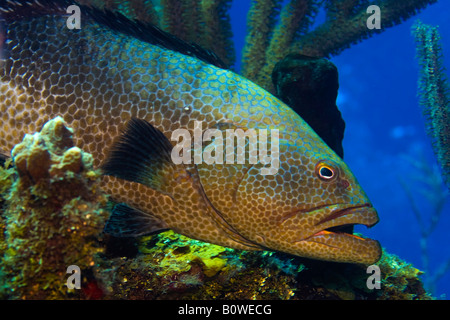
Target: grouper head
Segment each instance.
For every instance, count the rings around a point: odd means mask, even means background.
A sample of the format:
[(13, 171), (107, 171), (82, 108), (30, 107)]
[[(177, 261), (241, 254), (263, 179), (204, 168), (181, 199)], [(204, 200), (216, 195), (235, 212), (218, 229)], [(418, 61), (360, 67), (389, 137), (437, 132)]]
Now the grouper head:
[[(219, 174), (210, 167), (199, 170), (203, 185), (212, 204), (225, 220), (243, 237), (263, 247), (304, 257), (337, 262), (372, 264), (379, 260), (382, 251), (377, 241), (352, 234), (352, 225), (363, 225), (370, 227), (376, 224), (379, 219), (376, 211), (346, 164), (316, 135), (305, 127), (300, 130), (301, 136), (296, 140), (289, 131), (280, 131), (279, 168), (274, 174), (261, 175), (262, 164), (244, 165), (240, 167), (223, 165)], [(212, 173), (223, 178), (220, 181), (210, 177)], [(228, 192), (229, 197), (222, 196)]]
[(381, 254), (379, 243), (375, 240), (367, 239), (343, 231), (343, 226), (361, 224), (369, 227), (378, 223), (378, 215), (362, 189), (345, 163), (334, 157), (326, 157), (323, 151), (320, 157), (303, 155), (298, 152), (288, 152), (288, 147), (285, 152), (281, 152), (281, 166), (276, 174), (261, 176), (254, 170), (250, 169), (240, 184), (236, 194), (236, 206), (241, 212), (240, 219), (244, 219), (240, 224), (253, 226), (253, 235), (252, 240), (263, 246), (304, 257), (333, 261), (371, 264), (377, 261)]

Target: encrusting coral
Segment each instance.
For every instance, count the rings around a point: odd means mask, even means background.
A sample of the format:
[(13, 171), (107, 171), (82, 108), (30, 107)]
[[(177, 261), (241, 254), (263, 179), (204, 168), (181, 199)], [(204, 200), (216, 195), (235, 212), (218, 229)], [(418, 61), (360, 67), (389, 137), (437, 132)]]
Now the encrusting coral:
[(382, 258), (377, 264), (380, 269), (380, 289), (369, 289), (367, 285), (368, 274), (365, 266), (359, 265), (329, 263), (304, 259), (274, 252), (260, 252), (236, 250), (200, 242), (169, 231), (160, 234), (143, 237), (136, 242), (137, 250), (127, 257), (116, 249), (121, 246), (116, 242), (114, 247), (107, 249), (99, 263), (94, 269), (94, 273), (104, 291), (106, 299), (147, 299), (258, 300), (262, 299), (279, 300), (309, 300), (313, 299), (324, 300), (353, 300), (368, 299), (372, 300), (399, 299), (411, 300), (416, 299), (432, 299), (425, 291), (419, 278), (421, 272), (397, 257), (384, 252)]
[[(1, 262), (0, 281), (3, 296), (12, 298), (29, 299), (68, 298), (79, 294), (75, 291), (69, 292), (65, 282), (67, 266), (74, 265), (85, 271), (94, 265), (94, 254), (102, 250), (95, 237), (101, 232), (108, 213), (104, 208), (107, 199), (105, 194), (100, 190), (98, 181), (101, 175), (93, 168), (91, 155), (73, 146), (72, 133), (61, 118), (57, 117), (45, 124), (40, 133), (25, 136), (22, 143), (16, 145), (12, 152), (14, 167), (3, 171), (2, 177), (6, 177), (8, 193), (3, 194), (5, 200), (3, 218), (5, 225), (4, 229), (3, 258)], [(9, 179), (13, 172), (16, 177), (12, 183)]]

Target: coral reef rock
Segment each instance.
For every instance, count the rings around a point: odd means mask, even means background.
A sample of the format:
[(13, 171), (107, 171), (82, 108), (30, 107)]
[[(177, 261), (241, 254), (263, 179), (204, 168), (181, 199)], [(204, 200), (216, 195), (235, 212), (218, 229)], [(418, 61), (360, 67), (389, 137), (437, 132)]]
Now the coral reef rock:
[(41, 132), (25, 136), (22, 143), (15, 146), (12, 152), (14, 168), (2, 169), (2, 197), (4, 202), (2, 216), (4, 230), (2, 248), (3, 257), (0, 264), (0, 296), (7, 298), (34, 299), (80, 298), (81, 290), (69, 289), (66, 285), (66, 270), (71, 265), (77, 265), (84, 274), (90, 274), (86, 271), (93, 267), (95, 254), (102, 250), (95, 237), (102, 232), (108, 211), (103, 208), (106, 204), (107, 198), (99, 187), (100, 173), (94, 170), (91, 156), (73, 145), (71, 129), (67, 128), (62, 118), (58, 117), (45, 124)]
[(93, 272), (104, 290), (106, 299), (140, 299), (233, 300), (385, 300), (397, 299), (408, 300), (422, 299), (426, 300), (433, 299), (424, 289), (420, 278), (421, 272), (397, 257), (384, 252), (380, 261), (376, 264), (380, 269), (379, 288), (369, 288), (367, 284), (371, 274), (367, 272), (367, 266), (352, 264), (333, 263), (300, 258), (278, 252), (234, 250), (194, 240), (167, 230), (163, 233), (138, 238), (135, 243), (136, 250), (128, 250), (129, 255), (123, 248), (130, 248), (130, 239), (111, 238), (107, 241), (113, 244), (102, 255)]

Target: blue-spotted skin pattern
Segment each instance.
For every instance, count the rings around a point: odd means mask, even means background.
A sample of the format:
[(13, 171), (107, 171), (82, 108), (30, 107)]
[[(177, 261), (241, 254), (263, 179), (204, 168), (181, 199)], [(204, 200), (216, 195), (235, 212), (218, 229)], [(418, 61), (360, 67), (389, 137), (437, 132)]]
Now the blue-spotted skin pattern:
[[(73, 128), (76, 145), (93, 155), (97, 166), (104, 161), (110, 147), (131, 118), (143, 118), (162, 131), (169, 140), (173, 131), (182, 128), (193, 130), (195, 121), (202, 121), (203, 128), (279, 129), (280, 138), (280, 167), (276, 175), (260, 175), (261, 165), (202, 165), (181, 167), (175, 178), (167, 179), (163, 192), (156, 191), (143, 185), (110, 177), (104, 177), (103, 188), (116, 199), (160, 218), (176, 231), (191, 237), (226, 246), (243, 249), (268, 248), (307, 257), (334, 261), (372, 263), (379, 255), (379, 245), (371, 240), (357, 240), (352, 237), (318, 236), (314, 242), (304, 240), (325, 228), (338, 224), (353, 223), (374, 224), (378, 219), (373, 208), (316, 225), (329, 215), (334, 204), (353, 206), (369, 202), (348, 168), (322, 141), (298, 115), (280, 101), (253, 83), (230, 71), (217, 68), (193, 58), (113, 32), (85, 18), (81, 30), (70, 30), (65, 27), (65, 17), (47, 16), (13, 22), (8, 27), (5, 49), (0, 67), (0, 144), (3, 149), (10, 149), (21, 140), (24, 134), (36, 132), (46, 122), (59, 115)], [(331, 181), (323, 181), (317, 176), (316, 167), (322, 162), (335, 168), (336, 177)]]

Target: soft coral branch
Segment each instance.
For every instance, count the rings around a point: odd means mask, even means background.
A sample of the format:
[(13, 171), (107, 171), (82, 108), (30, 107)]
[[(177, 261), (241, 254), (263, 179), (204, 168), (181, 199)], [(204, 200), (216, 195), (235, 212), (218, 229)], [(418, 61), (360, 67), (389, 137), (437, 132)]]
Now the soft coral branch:
[(423, 113), (426, 119), (427, 132), (432, 142), (433, 148), (440, 166), (444, 180), (450, 190), (450, 101), (449, 86), (442, 60), (442, 52), (438, 28), (423, 24), (419, 21), (413, 27), (413, 33), (415, 37), (417, 46), (417, 56), (422, 67), (420, 74), (419, 87), (419, 91)]
[[(437, 2), (437, 0), (406, 0), (402, 1), (384, 0), (371, 1), (365, 0), (306, 0), (292, 1), (284, 6), (281, 10), (282, 14), (280, 18), (278, 24), (275, 23), (278, 5), (276, 0), (263, 0), (254, 2), (248, 17), (248, 33), (243, 58), (243, 75), (270, 91), (272, 87), (270, 80), (270, 74), (275, 64), (279, 61), (281, 56), (285, 56), (291, 53), (297, 53), (314, 57), (326, 57), (338, 54), (352, 45), (383, 31), (408, 19), (430, 4)], [(366, 20), (371, 16), (366, 12), (369, 5), (376, 5), (380, 7), (381, 13), (381, 29), (368, 29)], [(323, 23), (310, 30), (312, 24), (307, 20), (320, 9), (324, 10), (326, 18)], [(289, 17), (283, 14), (290, 12), (295, 16)], [(300, 30), (303, 35), (293, 37)]]
[[(326, 6), (328, 12), (326, 21), (297, 42), (292, 44), (291, 50), (295, 50), (307, 55), (320, 56), (325, 56), (336, 55), (348, 48), (352, 45), (370, 37), (374, 34), (383, 32), (388, 28), (401, 23), (417, 13), (428, 5), (437, 2), (437, 0), (415, 0), (395, 1), (391, 0), (365, 1), (334, 1), (328, 0)], [(368, 5), (376, 5), (380, 7), (381, 13), (381, 29), (368, 29), (366, 23), (369, 16), (366, 11)]]

